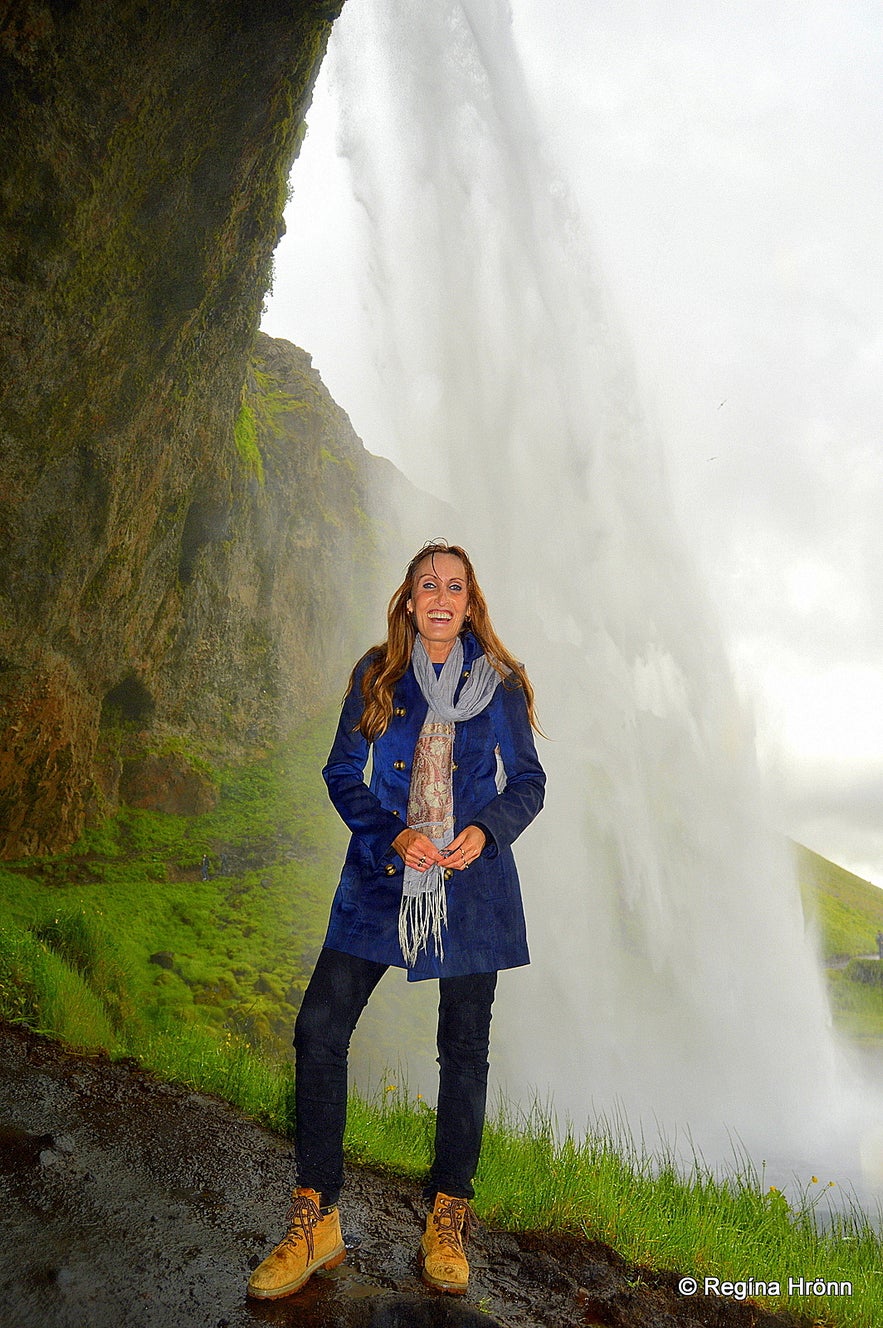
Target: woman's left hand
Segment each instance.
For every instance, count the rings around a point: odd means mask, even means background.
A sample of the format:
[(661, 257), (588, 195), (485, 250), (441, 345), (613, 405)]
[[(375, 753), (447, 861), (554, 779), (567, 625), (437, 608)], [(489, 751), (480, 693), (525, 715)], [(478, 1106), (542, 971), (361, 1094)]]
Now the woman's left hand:
[(446, 857), (446, 865), (450, 868), (456, 870), (465, 870), (480, 855), (486, 844), (486, 835), (478, 826), (470, 824), (448, 845), (445, 851)]

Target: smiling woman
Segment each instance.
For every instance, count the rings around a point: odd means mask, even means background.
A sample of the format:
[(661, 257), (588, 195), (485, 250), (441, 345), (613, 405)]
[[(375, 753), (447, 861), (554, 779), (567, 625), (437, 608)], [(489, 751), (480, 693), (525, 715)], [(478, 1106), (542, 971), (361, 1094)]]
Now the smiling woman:
[[(369, 650), (352, 671), (332, 751), (323, 772), (331, 799), (352, 833), (325, 940), (296, 1023), (296, 1190), (288, 1234), (249, 1279), (249, 1294), (264, 1299), (294, 1294), (317, 1269), (337, 1265), (345, 1256), (336, 1204), (342, 1186), (348, 1043), (365, 1004), (389, 965), (405, 967), (410, 979), (439, 979), (439, 1081), (434, 1160), (423, 1192), (431, 1210), (419, 1251), (424, 1280), (437, 1289), (462, 1295), (470, 1275), (464, 1249), (485, 1116), (490, 1023), (498, 970), (529, 963), (521, 891), (510, 845), (543, 807), (545, 777), (534, 746), (533, 692), (524, 670), (498, 639), (468, 555), (462, 548), (437, 541), (417, 551), (389, 605), (387, 641)], [(363, 779), (370, 752), (373, 761), (370, 787)]]

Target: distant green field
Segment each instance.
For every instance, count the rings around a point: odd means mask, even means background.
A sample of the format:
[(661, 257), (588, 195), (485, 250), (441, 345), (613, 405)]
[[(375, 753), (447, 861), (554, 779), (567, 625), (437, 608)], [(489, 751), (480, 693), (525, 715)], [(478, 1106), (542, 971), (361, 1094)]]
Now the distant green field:
[(883, 985), (874, 980), (877, 973), (883, 978), (883, 968), (875, 958), (862, 963), (861, 957), (877, 954), (876, 933), (883, 930), (883, 890), (801, 846), (794, 845), (805, 916), (817, 936), (819, 951), (826, 965), (830, 1000), (835, 1026), (857, 1042), (883, 1045)]
[(805, 912), (818, 929), (822, 955), (826, 962), (876, 953), (876, 933), (883, 930), (883, 890), (843, 869), (803, 846), (795, 845), (798, 878), (801, 888)]

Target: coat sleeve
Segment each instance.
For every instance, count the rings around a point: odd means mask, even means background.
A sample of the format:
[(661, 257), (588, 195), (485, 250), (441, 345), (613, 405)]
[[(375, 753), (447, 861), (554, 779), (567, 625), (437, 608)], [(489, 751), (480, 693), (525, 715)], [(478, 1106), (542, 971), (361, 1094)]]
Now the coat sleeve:
[(403, 828), (402, 820), (393, 812), (385, 809), (363, 780), (369, 752), (369, 744), (357, 727), (363, 711), (361, 679), (369, 661), (365, 659), (358, 666), (353, 686), (344, 701), (334, 743), (322, 773), (333, 805), (351, 832), (361, 840), (375, 868), (389, 852), (393, 841)]
[(502, 848), (507, 848), (532, 821), (543, 807), (546, 776), (538, 759), (523, 689), (502, 683), (497, 689), (493, 703), (495, 731), (506, 776), (506, 787), (470, 819), (491, 835), (483, 853), (492, 858)]

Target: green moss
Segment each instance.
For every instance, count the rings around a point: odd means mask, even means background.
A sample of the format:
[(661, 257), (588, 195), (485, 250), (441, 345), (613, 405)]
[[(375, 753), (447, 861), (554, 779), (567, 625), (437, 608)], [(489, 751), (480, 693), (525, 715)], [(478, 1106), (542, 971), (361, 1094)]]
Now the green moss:
[(238, 454), (249, 472), (255, 476), (262, 487), (265, 481), (263, 460), (258, 444), (257, 428), (254, 411), (247, 401), (243, 400), (234, 428), (234, 438)]
[(284, 440), (288, 435), (288, 418), (311, 411), (314, 403), (294, 396), (278, 387), (263, 386), (259, 389), (252, 398), (256, 420), (263, 438), (267, 439)]
[[(89, 828), (69, 852), (0, 868), (0, 887), (9, 921), (43, 938), (72, 969), (119, 996), (122, 986), (142, 1023), (157, 1027), (170, 1018), (230, 1028), (286, 1057), (297, 1006), (320, 946), (347, 836), (318, 776), (336, 717), (331, 710), (263, 759), (213, 770), (221, 791), (217, 808), (201, 816), (185, 817), (124, 807), (101, 824)], [(125, 982), (100, 974), (98, 933), (113, 937), (114, 968), (108, 959), (106, 973), (124, 971)], [(152, 954), (172, 955), (171, 969), (150, 961)], [(203, 853), (210, 859), (210, 880), (200, 879)], [(111, 1000), (110, 1026), (117, 1016)]]

